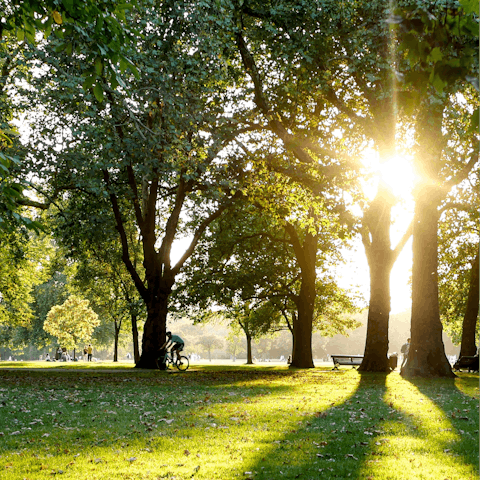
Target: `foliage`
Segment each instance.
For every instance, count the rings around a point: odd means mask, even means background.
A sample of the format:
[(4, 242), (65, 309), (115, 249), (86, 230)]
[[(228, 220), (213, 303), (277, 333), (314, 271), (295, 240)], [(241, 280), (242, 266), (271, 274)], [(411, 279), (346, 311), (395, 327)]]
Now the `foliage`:
[[(438, 93), (450, 90), (451, 86), (460, 82), (466, 84), (471, 83), (479, 93), (479, 46), (478, 42), (479, 30), (478, 26), (479, 12), (478, 2), (470, 0), (463, 0), (451, 2), (426, 2), (422, 0), (416, 0), (409, 2), (401, 2), (391, 12), (388, 22), (397, 27), (400, 41), (400, 50), (408, 60), (410, 68), (400, 73), (402, 81), (415, 87), (410, 93), (418, 98), (426, 94), (430, 85)], [(479, 124), (478, 110), (472, 113), (470, 131), (477, 131)]]
[(216, 349), (221, 349), (224, 345), (223, 341), (215, 335), (203, 335), (197, 340), (196, 344), (203, 348), (204, 350), (208, 352), (209, 360), (212, 361), (212, 351)]
[[(123, 46), (134, 40), (133, 32), (127, 26), (125, 12), (135, 6), (135, 0), (129, 3), (108, 0), (101, 2), (90, 0), (73, 0), (66, 2), (51, 0), (38, 1), (34, 0), (15, 0), (7, 3), (3, 0), (1, 1), (3, 17), (0, 23), (0, 41), (6, 32), (13, 32), (19, 41), (34, 44), (38, 41), (37, 32), (41, 32), (47, 40), (52, 33), (60, 40), (57, 49), (58, 53), (65, 50), (67, 54), (84, 53), (91, 68), (85, 72), (84, 88), (88, 89), (95, 84), (93, 89), (97, 97), (103, 97), (102, 78), (109, 78), (111, 82), (118, 85), (120, 74), (128, 68), (138, 75), (137, 67), (124, 55)], [(83, 45), (89, 45), (86, 50)]]
[(39, 236), (33, 233), (14, 231), (8, 233), (3, 231), (0, 235), (4, 241), (0, 245), (0, 324), (12, 326), (28, 326), (33, 318), (31, 304), (33, 300), (33, 288), (44, 281), (48, 272), (48, 258), (52, 251), (49, 238), (44, 235)]
[[(453, 190), (445, 202), (439, 225), (439, 293), (441, 318), (444, 327), (456, 345), (460, 344), (462, 332), (462, 327), (470, 285), (471, 270), (474, 259), (478, 252), (480, 242), (479, 219), (479, 212), (475, 206), (480, 201), (479, 194), (479, 172), (477, 167), (466, 181)], [(477, 342), (480, 327), (477, 322)]]
[(49, 312), (43, 327), (46, 332), (56, 337), (59, 341), (60, 345), (68, 349), (76, 348), (81, 341), (86, 342), (90, 341), (94, 330), (100, 323), (98, 316), (89, 306), (89, 301), (71, 294), (68, 299), (61, 305), (54, 306)]

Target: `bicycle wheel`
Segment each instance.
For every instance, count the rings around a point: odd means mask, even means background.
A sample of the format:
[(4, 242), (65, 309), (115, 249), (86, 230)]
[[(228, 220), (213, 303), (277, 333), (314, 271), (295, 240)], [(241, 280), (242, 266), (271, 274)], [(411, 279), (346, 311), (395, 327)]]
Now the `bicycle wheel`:
[(178, 370), (182, 371), (186, 371), (189, 367), (189, 361), (188, 357), (184, 356), (180, 356), (176, 361), (175, 364)]
[(160, 370), (167, 370), (171, 366), (172, 362), (169, 356), (162, 356), (157, 359), (157, 368)]

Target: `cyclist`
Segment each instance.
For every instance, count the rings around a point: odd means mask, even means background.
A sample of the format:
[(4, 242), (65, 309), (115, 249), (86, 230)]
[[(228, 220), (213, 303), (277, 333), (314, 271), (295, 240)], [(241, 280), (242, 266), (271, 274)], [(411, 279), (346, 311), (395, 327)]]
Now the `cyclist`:
[(172, 335), (172, 333), (168, 331), (166, 334), (167, 336), (167, 340), (161, 348), (161, 350), (170, 348), (172, 355), (172, 359), (175, 360), (174, 354), (176, 353), (177, 359), (180, 359), (180, 353), (184, 348), (185, 343), (182, 338), (177, 335)]

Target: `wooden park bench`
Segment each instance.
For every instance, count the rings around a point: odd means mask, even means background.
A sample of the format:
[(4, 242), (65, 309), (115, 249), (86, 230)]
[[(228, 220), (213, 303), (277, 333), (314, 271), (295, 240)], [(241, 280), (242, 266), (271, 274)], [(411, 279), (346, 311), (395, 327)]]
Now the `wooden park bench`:
[(479, 369), (479, 356), (477, 355), (475, 356), (464, 356), (460, 357), (454, 365), (454, 370), (468, 369), (469, 372), (473, 371), (478, 373)]
[(333, 370), (338, 370), (339, 365), (350, 365), (354, 368), (362, 363), (363, 359), (363, 355), (345, 355), (341, 354), (337, 355), (331, 355), (332, 361), (333, 359), (334, 366)]

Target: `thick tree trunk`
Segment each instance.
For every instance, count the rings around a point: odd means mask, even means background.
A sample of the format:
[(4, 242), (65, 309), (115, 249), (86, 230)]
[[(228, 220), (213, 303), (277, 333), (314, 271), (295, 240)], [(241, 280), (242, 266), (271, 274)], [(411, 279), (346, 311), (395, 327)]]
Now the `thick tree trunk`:
[(370, 267), (370, 299), (368, 315), (367, 331), (364, 358), (359, 368), (359, 371), (379, 372), (386, 372), (390, 371), (388, 361), (389, 338), (388, 337), (390, 306), (390, 282), (391, 266), (385, 261), (380, 260), (383, 256), (380, 254)]
[(298, 306), (298, 319), (294, 326), (292, 358), (291, 367), (304, 368), (314, 368), (312, 349), (312, 332), (313, 314), (314, 312), (313, 305), (307, 297), (303, 302), (300, 298)]
[(412, 297), (411, 340), (407, 362), (400, 373), (407, 377), (456, 377), (446, 356), (442, 336), (442, 327), (439, 310), (438, 287), (438, 206), (443, 194), (439, 188), (439, 174), (442, 164), (442, 152), (444, 141), (442, 133), (443, 113), (443, 105), (426, 100), (417, 118), (416, 128), (418, 148), (414, 160), (417, 175), (419, 179), (414, 192), (415, 203), (413, 233)]
[(247, 348), (247, 360), (246, 364), (251, 365), (253, 364), (252, 349), (252, 339), (251, 335), (246, 334)]
[(438, 265), (437, 242), (438, 214), (437, 208), (438, 194), (436, 186), (423, 185), (421, 189), (417, 192), (414, 217), (413, 238), (412, 296), (411, 341), (407, 362), (401, 373), (407, 377), (419, 376), (424, 377), (454, 377), (451, 366), (445, 354), (445, 350), (442, 338), (442, 325), (440, 319), (438, 297), (438, 280), (437, 269)]
[(139, 360), (136, 364), (136, 368), (153, 369), (158, 368), (157, 361), (160, 355), (160, 347), (166, 342), (166, 324), (167, 318), (169, 293), (160, 293), (156, 298), (152, 294), (153, 299), (147, 304), (147, 319), (145, 323), (142, 341), (142, 352)]
[(137, 364), (140, 360), (139, 344), (138, 337), (138, 331), (137, 318), (136, 314), (132, 313), (131, 316), (132, 337), (133, 349), (133, 356), (135, 364)]
[(364, 236), (363, 241), (368, 261), (370, 272), (370, 296), (367, 329), (366, 342), (363, 361), (358, 371), (381, 372), (386, 372), (390, 371), (388, 360), (389, 337), (388, 339), (389, 318), (391, 306), (390, 293), (390, 276), (394, 261), (394, 253), (391, 248), (390, 234), (391, 216), (391, 207), (394, 201), (386, 184), (380, 184), (377, 195), (370, 208), (365, 214), (364, 223), (370, 233)]
[(306, 268), (302, 269), (302, 282), (300, 292), (296, 302), (298, 312), (298, 316), (294, 324), (293, 346), (292, 361), (291, 366), (299, 368), (314, 368), (312, 349), (312, 332), (316, 292), (316, 287), (315, 283), (316, 279), (315, 265), (316, 253), (316, 240), (315, 242), (315, 253), (308, 263), (308, 271)]
[(479, 250), (473, 263), (471, 274), (469, 293), (463, 323), (460, 356), (473, 356), (477, 353), (476, 340), (476, 332), (479, 313), (480, 294), (479, 269), (479, 258), (480, 250)]

